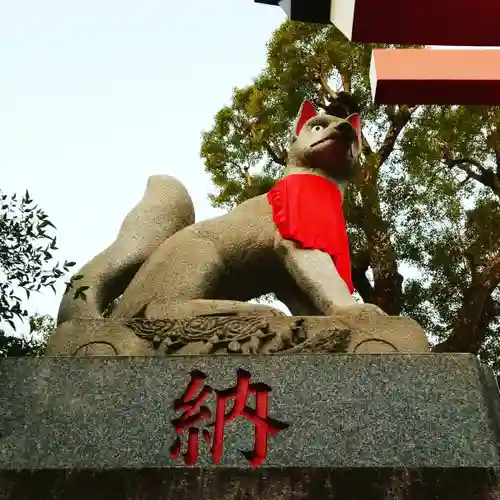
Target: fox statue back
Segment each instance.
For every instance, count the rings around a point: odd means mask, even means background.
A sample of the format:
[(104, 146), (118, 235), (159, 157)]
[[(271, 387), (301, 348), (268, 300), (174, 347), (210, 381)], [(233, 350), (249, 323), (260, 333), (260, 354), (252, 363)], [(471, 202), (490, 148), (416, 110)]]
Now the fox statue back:
[[(85, 302), (75, 297), (71, 289), (64, 295), (59, 312), (58, 323), (76, 316), (100, 317), (110, 302), (123, 294), (112, 313), (112, 317), (129, 318), (144, 313), (149, 317), (179, 312), (179, 308), (191, 301), (212, 299), (245, 302), (264, 293), (275, 292), (291, 309), (326, 314), (334, 304), (333, 297), (324, 297), (325, 291), (311, 293), (309, 282), (319, 279), (313, 272), (311, 277), (293, 255), (298, 240), (297, 250), (309, 250), (310, 258), (315, 255), (325, 262), (329, 271), (323, 279), (329, 279), (340, 291), (326, 293), (336, 295), (341, 303), (353, 303), (349, 256), (341, 205), (345, 182), (353, 175), (360, 149), (360, 122), (357, 114), (344, 119), (324, 114), (318, 114), (310, 102), (304, 101), (292, 129), (288, 164), (284, 176), (268, 195), (259, 196), (241, 204), (230, 213), (209, 221), (194, 223), (193, 205), (185, 188), (177, 180), (164, 176), (150, 177), (144, 197), (125, 220), (115, 242), (78, 272), (79, 280), (74, 282), (74, 287), (87, 286)], [(338, 241), (320, 241), (331, 227), (329, 220), (337, 223), (333, 233)], [(307, 233), (301, 247), (296, 230)], [(340, 278), (335, 267), (335, 260), (342, 269)], [(341, 251), (334, 245), (342, 245)]]

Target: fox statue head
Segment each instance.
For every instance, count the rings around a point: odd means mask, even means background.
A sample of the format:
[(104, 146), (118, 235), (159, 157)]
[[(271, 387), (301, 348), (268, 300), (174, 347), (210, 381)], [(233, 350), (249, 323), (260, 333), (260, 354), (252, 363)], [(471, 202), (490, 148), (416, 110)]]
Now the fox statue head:
[(318, 114), (313, 104), (307, 100), (302, 103), (299, 113), (292, 130), (291, 144), (288, 157), (288, 166), (321, 171), (328, 176), (339, 181), (346, 181), (353, 177), (356, 171), (357, 162), (361, 151), (361, 134), (360, 119), (358, 114), (353, 114), (344, 119), (326, 114)]

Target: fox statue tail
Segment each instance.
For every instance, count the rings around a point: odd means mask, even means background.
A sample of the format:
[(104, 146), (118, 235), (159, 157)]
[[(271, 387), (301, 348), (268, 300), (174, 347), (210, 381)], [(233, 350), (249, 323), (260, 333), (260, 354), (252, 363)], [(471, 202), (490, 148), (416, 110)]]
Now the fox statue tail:
[(74, 275), (61, 301), (57, 320), (57, 324), (79, 317), (100, 318), (110, 303), (122, 294), (143, 262), (168, 238), (180, 230), (194, 223), (195, 219), (194, 206), (187, 190), (179, 181), (172, 177), (156, 175), (149, 178), (143, 198), (126, 217), (114, 242), (106, 249), (91, 260)]

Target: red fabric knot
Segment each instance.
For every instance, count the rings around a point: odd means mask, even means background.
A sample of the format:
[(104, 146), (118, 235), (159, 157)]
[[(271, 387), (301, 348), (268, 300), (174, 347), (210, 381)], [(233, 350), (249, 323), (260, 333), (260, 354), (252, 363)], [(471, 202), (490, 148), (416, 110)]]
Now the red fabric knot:
[(351, 275), (350, 253), (345, 221), (342, 209), (342, 196), (337, 184), (323, 177), (311, 174), (292, 174), (281, 179), (267, 194), (267, 198), (272, 208), (273, 214), (273, 220), (283, 238), (294, 241), (305, 249), (320, 250), (330, 255), (339, 274), (347, 285), (350, 293), (354, 291)]

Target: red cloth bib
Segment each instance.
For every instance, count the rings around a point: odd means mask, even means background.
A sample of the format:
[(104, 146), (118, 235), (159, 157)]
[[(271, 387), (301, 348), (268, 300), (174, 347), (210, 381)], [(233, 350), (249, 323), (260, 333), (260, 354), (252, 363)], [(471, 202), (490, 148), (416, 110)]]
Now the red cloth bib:
[(273, 220), (283, 238), (294, 241), (305, 249), (320, 250), (330, 255), (339, 274), (347, 285), (351, 294), (354, 290), (351, 275), (350, 253), (345, 221), (342, 209), (342, 197), (339, 188), (331, 181), (320, 176), (309, 174), (293, 174), (283, 178), (266, 194), (273, 211)]

